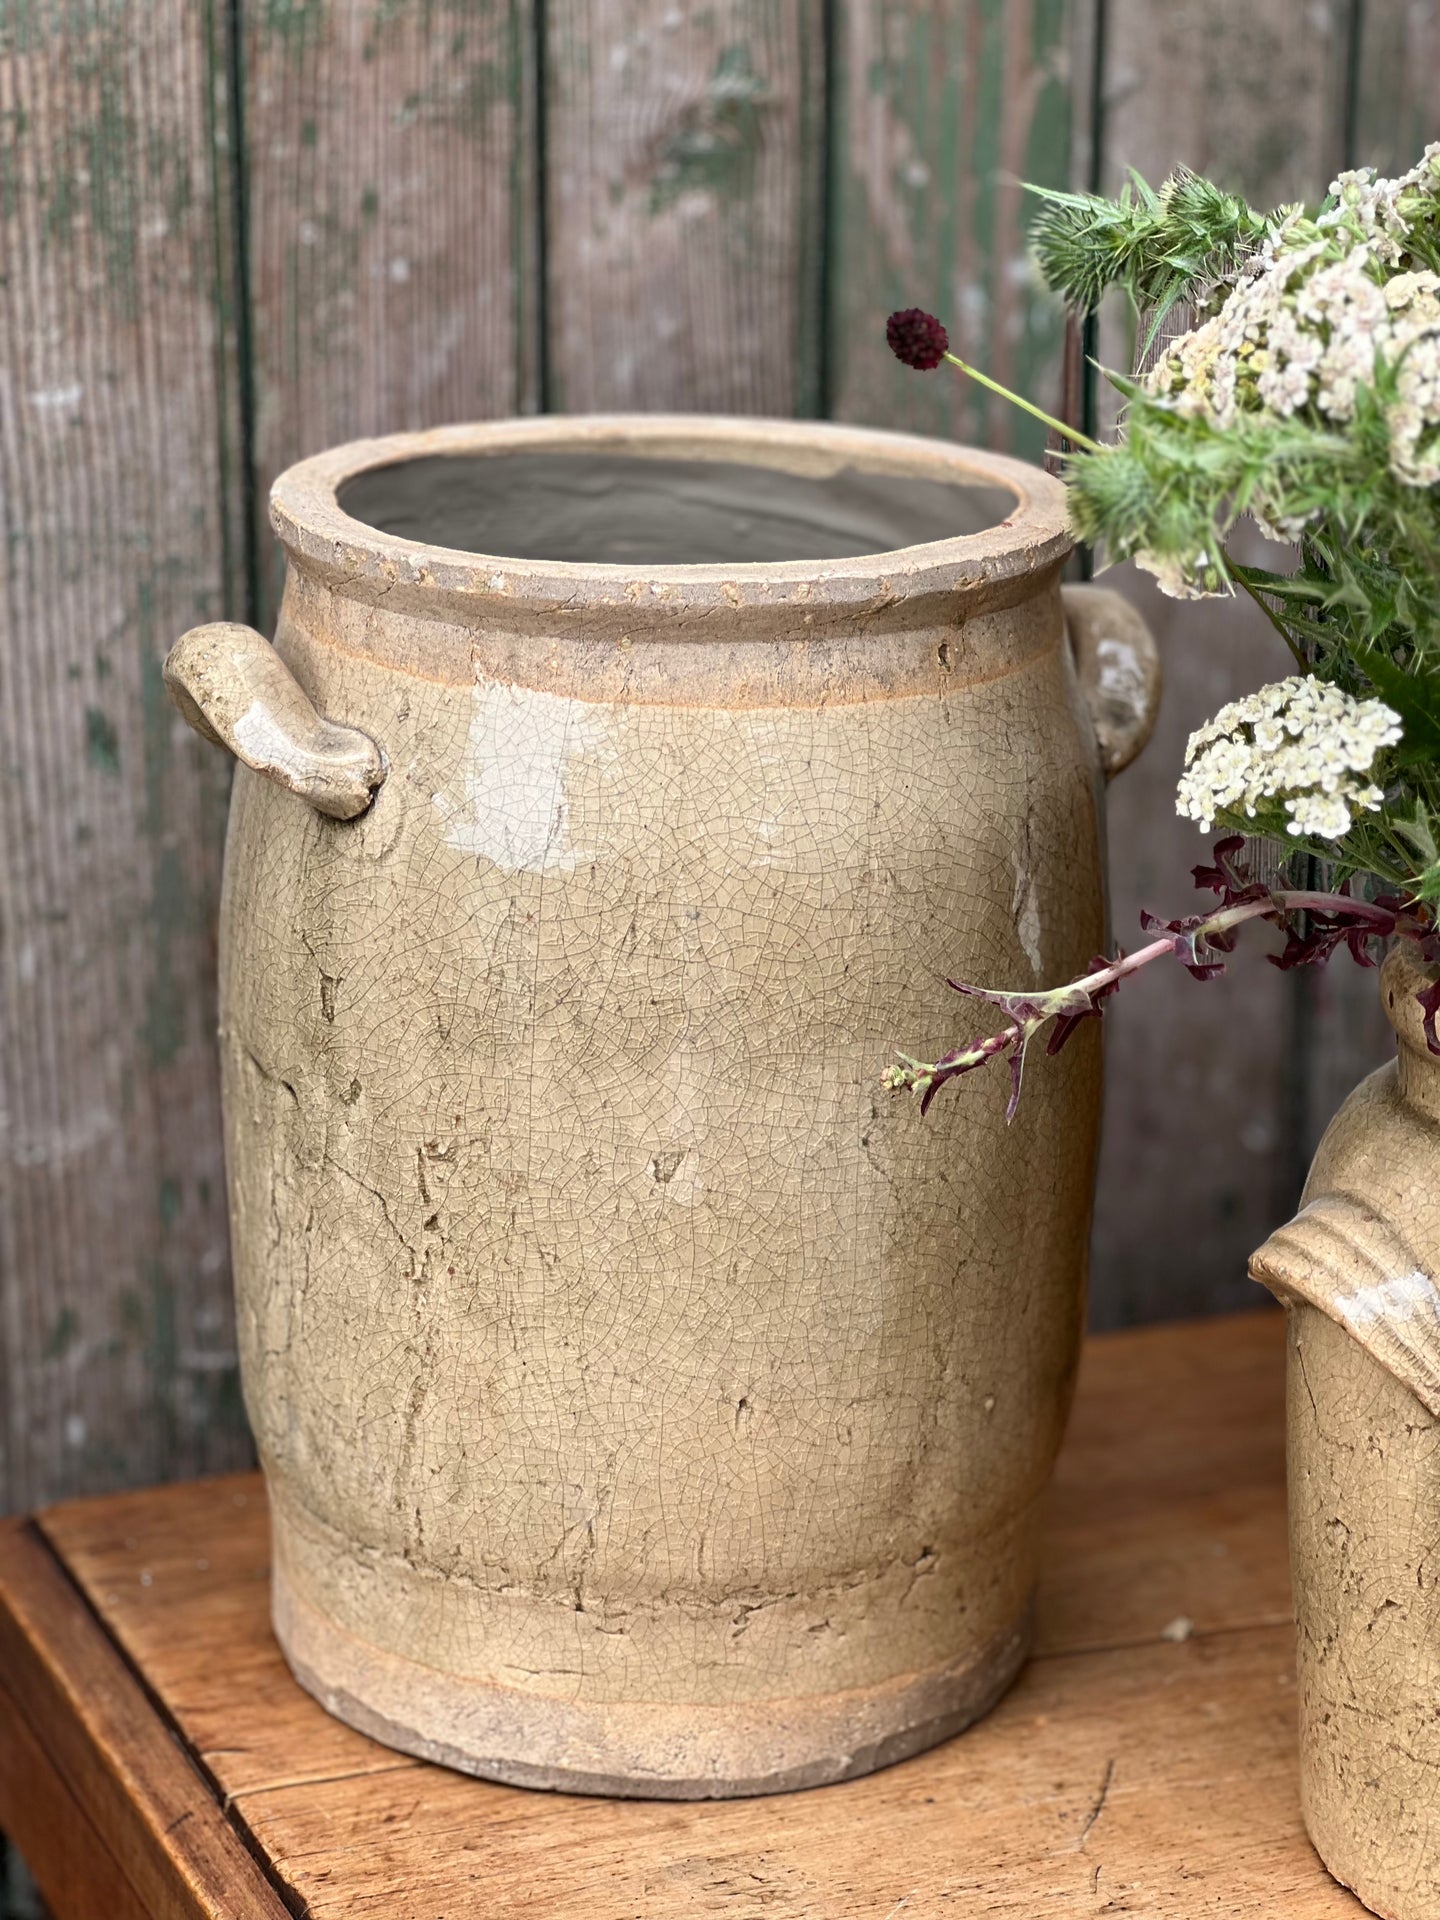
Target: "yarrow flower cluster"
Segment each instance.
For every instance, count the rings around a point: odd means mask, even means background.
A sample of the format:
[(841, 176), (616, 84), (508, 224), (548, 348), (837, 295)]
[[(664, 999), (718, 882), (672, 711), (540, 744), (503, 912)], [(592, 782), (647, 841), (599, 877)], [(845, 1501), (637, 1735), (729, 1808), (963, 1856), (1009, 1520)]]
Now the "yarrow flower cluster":
[[(1417, 262), (1412, 243), (1418, 230), (1432, 238), (1440, 217), (1440, 143), (1434, 143), (1411, 171), (1395, 179), (1377, 179), (1371, 169), (1343, 173), (1331, 186), (1329, 208), (1311, 221), (1298, 208), (1283, 211), (1219, 309), (1173, 345), (1143, 382), (1149, 395), (1170, 400), (1178, 413), (1227, 429), (1243, 413), (1266, 412), (1283, 420), (1302, 413), (1317, 423), (1341, 427), (1355, 419), (1359, 387), (1377, 388), (1388, 373), (1384, 394), (1392, 470), (1399, 480), (1418, 487), (1440, 483), (1440, 274)], [(1277, 513), (1267, 522), (1263, 491), (1253, 504), (1262, 526), (1280, 539), (1297, 539), (1306, 522)]]
[(1253, 819), (1264, 803), (1283, 803), (1289, 834), (1338, 841), (1350, 830), (1354, 810), (1379, 810), (1385, 796), (1368, 777), (1380, 750), (1401, 740), (1400, 716), (1378, 700), (1358, 698), (1309, 676), (1293, 676), (1229, 704), (1190, 737), (1178, 793), (1178, 812), (1209, 830), (1219, 812)]

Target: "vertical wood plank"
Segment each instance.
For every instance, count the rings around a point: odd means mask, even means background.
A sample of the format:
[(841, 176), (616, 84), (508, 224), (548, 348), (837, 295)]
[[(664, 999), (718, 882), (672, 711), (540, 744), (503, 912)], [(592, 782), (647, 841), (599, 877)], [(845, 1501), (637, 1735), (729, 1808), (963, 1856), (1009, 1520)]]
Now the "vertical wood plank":
[(760, 0), (719, 0), (700, 10), (665, 0), (550, 0), (545, 17), (549, 401), (558, 410), (672, 409), (784, 415), (816, 410), (821, 364), (818, 319), (824, 144), (825, 86), (822, 0), (795, 0), (781, 8)]
[(223, 236), (216, 220), (217, 24), (208, 7), (157, 0), (142, 8), (34, 0), (5, 10), (0, 29), (0, 569), (0, 1087), (0, 1508), (237, 1463), (249, 1452), (235, 1381), (213, 1033), (214, 922), (228, 767), (170, 712), (158, 671), (166, 646), (185, 626), (223, 613), (235, 550), (235, 420), (227, 404)]
[(1440, 138), (1440, 0), (1361, 0), (1359, 73), (1355, 76), (1355, 165), (1374, 165), (1383, 176), (1406, 172), (1430, 142)]
[(1062, 320), (1027, 259), (1026, 236), (1034, 205), (1019, 183), (1068, 185), (1071, 166), (1071, 54), (1074, 5), (1066, 0), (837, 0), (838, 18), (830, 308), (835, 415), (846, 419), (933, 433), (1041, 457), (1045, 429), (947, 368), (921, 376), (897, 364), (885, 346), (886, 312), (917, 304), (943, 316), (959, 352), (998, 379), (1050, 405), (1059, 400)]
[[(525, 341), (536, 329), (532, 182), (535, 156), (526, 98), (533, 33), (530, 0), (244, 0), (243, 75), (257, 464), (262, 500), (276, 474), (296, 459), (350, 438), (512, 413), (538, 405), (538, 375)], [(272, 612), (282, 580), (282, 556), (264, 526), (262, 608)]]
[[(1225, 980), (1200, 986), (1173, 970), (1133, 981), (1108, 1014), (1107, 1103), (1092, 1260), (1094, 1324), (1098, 1326), (1261, 1303), (1245, 1272), (1248, 1255), (1297, 1198), (1307, 1041), (1303, 988), (1265, 963), (1258, 940), (1237, 955)], [(1110, 0), (1104, 102), (1103, 183), (1113, 192), (1132, 165), (1155, 184), (1182, 162), (1244, 192), (1258, 205), (1319, 196), (1342, 158), (1347, 8), (1338, 0), (1297, 7), (1285, 0), (1171, 0), (1161, 9), (1140, 0)], [(1189, 872), (1210, 843), (1173, 809), (1187, 735), (1225, 701), (1289, 671), (1289, 655), (1255, 609), (1241, 600), (1182, 604), (1164, 599), (1130, 566), (1105, 576), (1142, 605), (1159, 636), (1167, 679), (1160, 724), (1147, 752), (1110, 791), (1110, 850), (1115, 936), (1133, 948), (1142, 905), (1167, 915), (1195, 908)], [(1101, 338), (1107, 364), (1127, 365), (1130, 339), (1112, 317)]]

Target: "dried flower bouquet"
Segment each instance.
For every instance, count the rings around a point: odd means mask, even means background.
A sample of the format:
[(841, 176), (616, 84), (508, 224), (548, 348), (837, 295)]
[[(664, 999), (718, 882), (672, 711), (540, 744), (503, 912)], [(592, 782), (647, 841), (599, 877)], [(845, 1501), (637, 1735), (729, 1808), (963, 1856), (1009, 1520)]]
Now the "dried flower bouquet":
[[(1100, 446), (1013, 394), (1005, 395), (1065, 435), (1072, 529), (1111, 560), (1133, 558), (1176, 598), (1250, 592), (1291, 649), (1297, 673), (1228, 706), (1191, 736), (1177, 799), (1181, 815), (1227, 831), (1194, 879), (1220, 897), (1215, 910), (1167, 921), (1144, 915), (1149, 942), (1136, 953), (1097, 958), (1085, 976), (1050, 990), (1003, 991), (951, 982), (1000, 1012), (1004, 1025), (927, 1063), (904, 1055), (884, 1078), (928, 1104), (942, 1085), (999, 1057), (1011, 1063), (1013, 1114), (1028, 1045), (1046, 1029), (1051, 1054), (1138, 968), (1172, 954), (1198, 978), (1218, 975), (1243, 923), (1268, 920), (1287, 935), (1279, 967), (1323, 961), (1342, 943), (1365, 966), (1390, 936), (1409, 938), (1427, 963), (1440, 963), (1440, 238), (1440, 143), (1399, 179), (1377, 179), (1371, 169), (1342, 173), (1316, 215), (1288, 206), (1264, 216), (1191, 173), (1177, 174), (1156, 194), (1137, 179), (1118, 199), (1045, 192), (1035, 252), (1048, 283), (1083, 315), (1114, 285), (1125, 287), (1147, 324), (1147, 348), (1178, 301), (1189, 303), (1194, 323), (1140, 380), (1108, 375), (1126, 401), (1118, 442)], [(947, 360), (994, 390), (996, 384), (952, 354), (941, 322), (914, 308), (891, 316), (887, 337), (899, 359), (923, 372)], [(1225, 542), (1247, 513), (1268, 537), (1293, 544), (1294, 564), (1280, 571), (1241, 565)], [(1279, 884), (1263, 886), (1244, 865), (1245, 836), (1278, 841), (1284, 852)], [(1420, 994), (1429, 1046), (1439, 1054), (1440, 979)]]

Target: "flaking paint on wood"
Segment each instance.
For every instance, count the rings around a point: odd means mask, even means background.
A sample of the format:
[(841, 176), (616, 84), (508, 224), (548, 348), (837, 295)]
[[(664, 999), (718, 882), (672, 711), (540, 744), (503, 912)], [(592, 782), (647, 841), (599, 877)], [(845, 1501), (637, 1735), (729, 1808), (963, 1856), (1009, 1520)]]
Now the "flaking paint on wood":
[(887, 353), (883, 328), (884, 313), (897, 306), (924, 305), (946, 317), (957, 352), (1047, 401), (1059, 395), (1061, 324), (1055, 305), (1039, 286), (1024, 245), (1029, 209), (1019, 180), (1064, 185), (1068, 182), (1071, 91), (1069, 9), (1058, 0), (839, 0), (829, 277), (834, 410), (840, 417), (957, 437), (1039, 458), (1044, 430), (976, 387), (946, 372), (917, 377)]
[[(523, 179), (535, 160), (525, 86), (533, 23), (529, 0), (249, 0), (245, 7), (243, 72), (258, 482), (262, 497), (278, 473), (296, 459), (349, 438), (523, 411), (537, 404), (534, 376), (521, 351), (522, 334), (538, 325), (522, 241)], [(278, 600), (284, 562), (266, 527), (263, 534), (262, 613), (268, 618)]]
[(227, 777), (175, 722), (160, 689), (160, 661), (176, 626), (221, 606), (225, 584), (224, 407), (209, 107), (211, 21), (201, 7), (68, 7), (51, 0), (7, 13), (0, 50), (0, 512), (5, 520), (0, 604), (7, 633), (0, 698), (0, 1015), (0, 1507), (76, 1485), (105, 1487), (242, 1461), (249, 1451), (236, 1391), (214, 1057), (214, 922)]
[(551, 0), (545, 11), (547, 218), (550, 399), (559, 411), (661, 408), (781, 415), (813, 409), (819, 357), (815, 325), (815, 234), (822, 202), (824, 150), (817, 123), (824, 96), (822, 0), (796, 0), (781, 9), (760, 0), (725, 0), (691, 10), (667, 0)]
[(1355, 160), (1376, 165), (1382, 173), (1393, 174), (1408, 170), (1428, 142), (1440, 137), (1440, 0), (1363, 0), (1355, 105)]

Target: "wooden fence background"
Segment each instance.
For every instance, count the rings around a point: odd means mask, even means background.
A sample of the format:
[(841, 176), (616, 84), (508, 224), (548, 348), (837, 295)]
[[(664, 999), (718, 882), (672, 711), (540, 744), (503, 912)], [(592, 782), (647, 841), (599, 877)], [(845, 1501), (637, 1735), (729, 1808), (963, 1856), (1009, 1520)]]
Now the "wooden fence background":
[[(1155, 179), (1186, 161), (1266, 201), (1315, 195), (1353, 157), (1402, 168), (1440, 128), (1440, 0), (424, 0), (5, 0), (0, 10), (0, 618), (0, 1507), (231, 1465), (248, 1452), (234, 1369), (213, 1035), (213, 936), (228, 769), (169, 713), (158, 670), (170, 640), (204, 617), (268, 618), (280, 577), (263, 510), (269, 480), (295, 457), (359, 434), (535, 409), (680, 408), (833, 415), (1038, 451), (1027, 423), (954, 378), (910, 376), (887, 358), (881, 330), (889, 307), (917, 302), (942, 311), (981, 364), (1047, 399), (1058, 394), (1059, 319), (1026, 265), (1024, 179), (1116, 186), (1130, 164)], [(1293, 1199), (1306, 1155), (1330, 1109), (1381, 1046), (1369, 980), (1294, 978), (1247, 960), (1225, 986), (1142, 979), (1111, 1015), (1108, 1125), (1095, 1244), (1095, 1317), (1103, 1324), (1245, 1303), (1244, 1258)], [(1184, 734), (1222, 700), (1273, 675), (1275, 651), (1243, 607), (1172, 607), (1130, 582), (1163, 634), (1170, 688), (1158, 740), (1112, 795), (1116, 931), (1130, 938), (1138, 903), (1181, 908), (1203, 843), (1172, 811)], [(1106, 353), (1125, 359), (1123, 327), (1108, 329)]]

